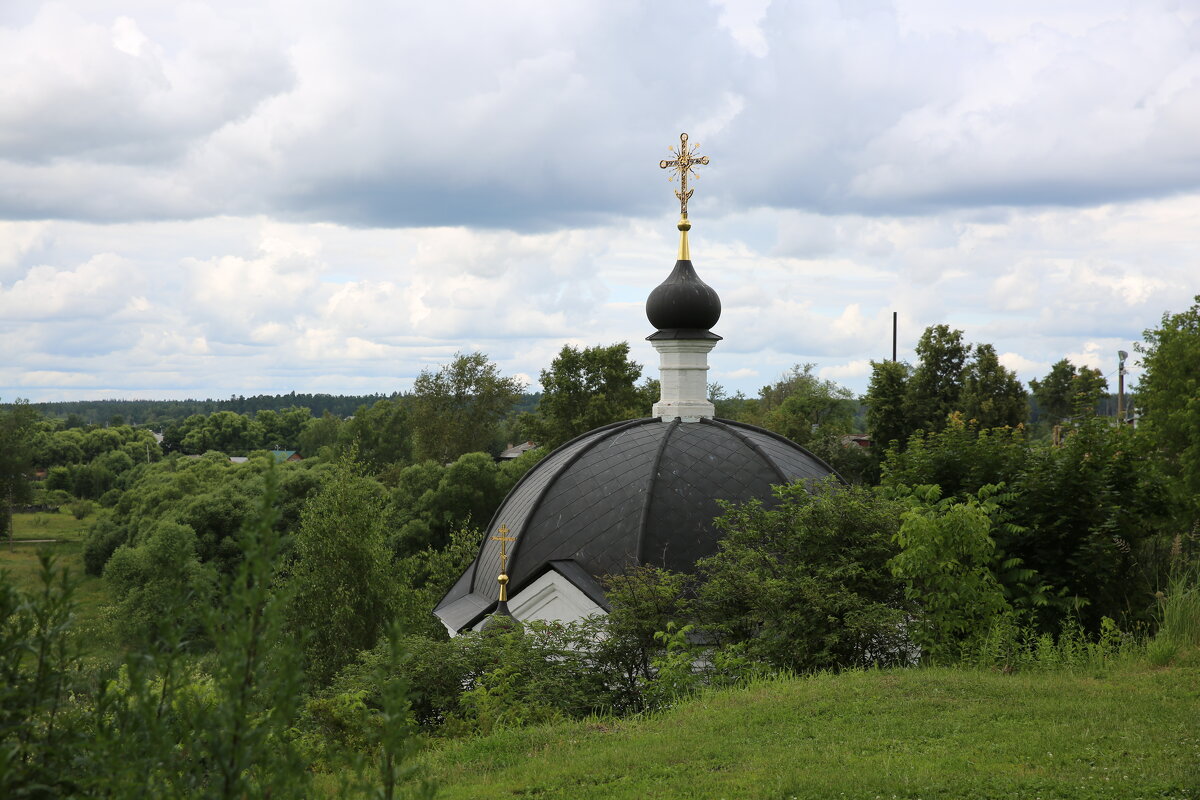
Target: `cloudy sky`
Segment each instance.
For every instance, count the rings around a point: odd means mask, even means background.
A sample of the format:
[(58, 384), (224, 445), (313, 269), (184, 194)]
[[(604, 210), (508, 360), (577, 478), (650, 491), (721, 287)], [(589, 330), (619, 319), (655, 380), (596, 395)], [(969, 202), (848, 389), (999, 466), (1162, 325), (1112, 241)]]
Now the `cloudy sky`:
[(3, 0), (0, 10), (0, 399), (178, 398), (295, 391), (359, 393), (407, 390), (417, 373), (475, 349), (532, 382), (562, 346), (630, 341), (637, 361), (654, 365), (642, 303), (674, 263), (678, 207), (659, 161), (684, 130), (709, 158), (691, 204), (693, 260), (724, 302), (711, 377), (750, 394), (794, 364), (813, 362), (823, 375), (861, 392), (873, 360), (891, 356), (891, 312), (899, 311), (901, 359), (927, 324), (949, 323), (975, 342), (991, 342), (1023, 379), (1039, 377), (1062, 356), (1115, 374), (1116, 358), (1167, 312), (1184, 310), (1200, 287), (1200, 0), (1012, 0), (1002, 3), (919, 0), (664, 2), (318, 2), (314, 0), (82, 0), (61, 3)]

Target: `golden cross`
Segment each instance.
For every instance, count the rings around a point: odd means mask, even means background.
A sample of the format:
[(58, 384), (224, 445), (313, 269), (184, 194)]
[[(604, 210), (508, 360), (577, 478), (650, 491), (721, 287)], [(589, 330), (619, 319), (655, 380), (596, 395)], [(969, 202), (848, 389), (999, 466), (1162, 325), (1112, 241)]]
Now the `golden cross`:
[(680, 134), (680, 146), (678, 152), (673, 145), (669, 149), (675, 156), (674, 160), (660, 160), (660, 169), (674, 168), (675, 172), (670, 176), (670, 180), (674, 180), (677, 174), (680, 179), (680, 188), (674, 192), (681, 203), (681, 217), (687, 218), (687, 204), (695, 189), (688, 189), (688, 174), (698, 177), (694, 170), (696, 166), (709, 164), (709, 158), (705, 156), (695, 157), (695, 151), (699, 145), (688, 146), (688, 136), (685, 132)]
[(507, 554), (506, 547), (507, 543), (515, 541), (515, 537), (508, 536), (509, 530), (505, 525), (501, 525), (497, 532), (498, 535), (491, 537), (491, 539), (500, 542), (501, 550), (500, 554), (501, 564), (501, 573), (506, 572), (506, 566)]

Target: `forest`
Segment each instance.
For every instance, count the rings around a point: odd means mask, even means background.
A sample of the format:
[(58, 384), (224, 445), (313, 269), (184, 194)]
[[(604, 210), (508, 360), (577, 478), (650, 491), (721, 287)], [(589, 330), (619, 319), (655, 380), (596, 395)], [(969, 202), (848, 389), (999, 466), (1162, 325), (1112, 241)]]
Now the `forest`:
[[(1026, 389), (988, 343), (967, 343), (960, 331), (938, 324), (920, 336), (915, 363), (873, 362), (869, 389), (862, 398), (800, 364), (750, 397), (710, 387), (718, 416), (778, 431), (828, 461), (845, 480), (777, 486), (774, 504), (725, 505), (720, 550), (687, 575), (649, 567), (602, 577), (613, 612), (575, 624), (522, 624), (500, 617), (483, 632), (450, 638), (430, 610), (476, 554), (489, 518), (512, 486), (551, 449), (599, 425), (646, 415), (659, 392), (623, 344), (563, 349), (541, 375), (537, 396), (478, 352), (422, 373), (409, 393), (355, 398), (299, 395), (178, 403), (35, 405), (19, 401), (0, 407), (0, 525), (11, 548), (0, 588), (0, 795), (12, 797), (434, 796), (439, 787), (422, 765), (448, 743), (565, 720), (652, 718), (688, 697), (784, 676), (832, 674), (864, 669), (984, 669), (1004, 675), (1138, 657), (1158, 666), (1195, 662), (1200, 634), (1200, 301), (1164, 318), (1137, 348), (1143, 371), (1122, 419), (1106, 415), (1111, 390), (1100, 371), (1061, 360)], [(507, 445), (529, 440), (539, 446), (513, 460), (496, 458)], [(61, 540), (38, 553), (21, 539), (51, 539)]]

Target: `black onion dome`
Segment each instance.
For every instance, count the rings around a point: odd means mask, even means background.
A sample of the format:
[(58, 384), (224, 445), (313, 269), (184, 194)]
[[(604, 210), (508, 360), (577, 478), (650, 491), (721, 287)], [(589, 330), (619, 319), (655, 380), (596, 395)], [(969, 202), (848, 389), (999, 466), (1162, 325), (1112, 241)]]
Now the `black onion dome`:
[(716, 325), (721, 315), (721, 303), (716, 291), (701, 280), (695, 271), (690, 260), (678, 260), (673, 270), (664, 282), (651, 291), (646, 303), (646, 313), (651, 324), (660, 331), (674, 330), (707, 331)]
[[(649, 564), (677, 571), (689, 571), (698, 559), (716, 552), (719, 535), (712, 520), (721, 513), (717, 500), (743, 502), (756, 498), (773, 504), (772, 485), (837, 475), (825, 462), (784, 437), (754, 426), (723, 420), (703, 419), (693, 424), (650, 418), (615, 423), (587, 433), (559, 447), (528, 472), (508, 494), (488, 526), (489, 537), (503, 524), (515, 538), (508, 557), (510, 599), (553, 566), (604, 608), (608, 606), (594, 578), (608, 574), (618, 574), (637, 564)], [(498, 599), (499, 543), (487, 538), (476, 559), (434, 610), (451, 630), (468, 629), (495, 607)]]

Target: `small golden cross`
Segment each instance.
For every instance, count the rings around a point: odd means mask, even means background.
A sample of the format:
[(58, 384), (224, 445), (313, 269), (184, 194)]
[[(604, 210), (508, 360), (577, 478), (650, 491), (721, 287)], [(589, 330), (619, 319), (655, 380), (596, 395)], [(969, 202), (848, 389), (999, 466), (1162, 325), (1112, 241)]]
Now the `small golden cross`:
[(508, 536), (509, 530), (505, 525), (501, 525), (497, 532), (498, 535), (491, 537), (492, 540), (499, 541), (501, 549), (500, 555), (501, 563), (501, 573), (506, 572), (506, 568), (507, 552), (506, 547), (507, 543), (515, 541), (515, 537)]
[(674, 168), (675, 172), (669, 178), (673, 181), (677, 174), (680, 179), (680, 188), (674, 192), (681, 203), (681, 217), (687, 218), (687, 204), (695, 189), (688, 189), (688, 174), (698, 177), (694, 170), (696, 166), (709, 164), (709, 158), (705, 156), (696, 157), (695, 151), (699, 145), (688, 146), (688, 136), (685, 132), (680, 134), (680, 146), (678, 152), (673, 145), (669, 149), (675, 156), (674, 160), (660, 160), (660, 169)]

